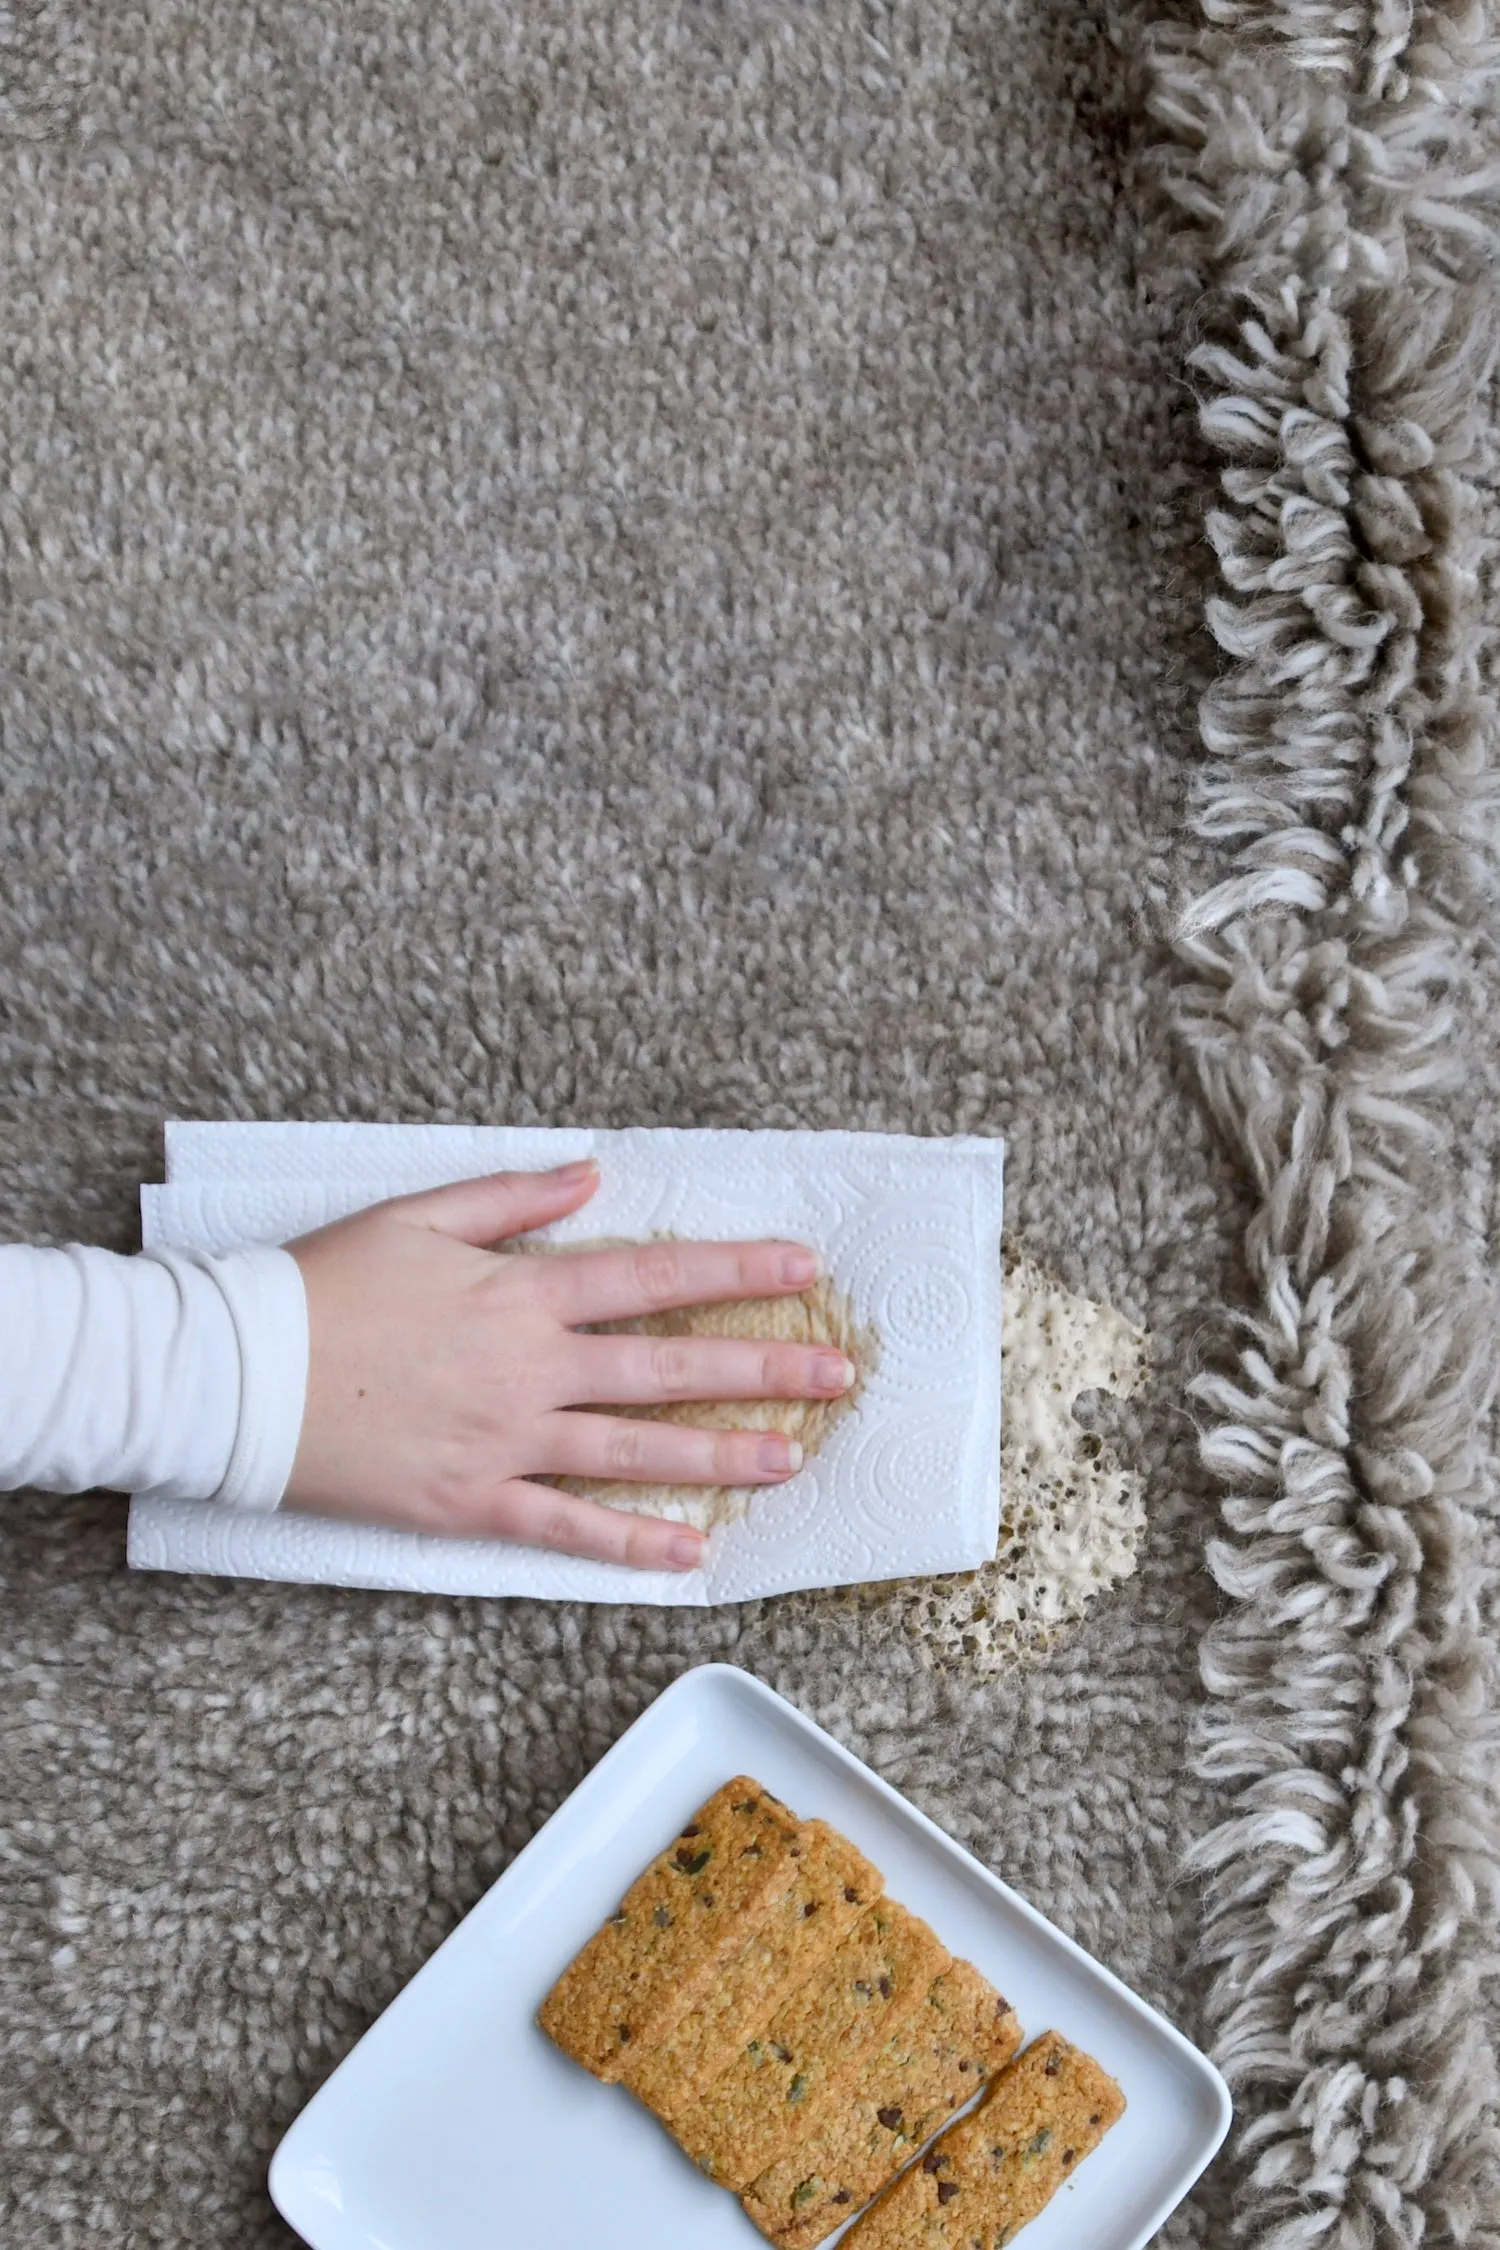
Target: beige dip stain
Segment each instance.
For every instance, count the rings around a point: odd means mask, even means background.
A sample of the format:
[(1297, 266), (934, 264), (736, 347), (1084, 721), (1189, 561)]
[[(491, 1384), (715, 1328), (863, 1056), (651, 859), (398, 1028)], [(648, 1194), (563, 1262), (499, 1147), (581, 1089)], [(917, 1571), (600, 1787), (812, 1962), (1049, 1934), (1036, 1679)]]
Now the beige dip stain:
[[(1018, 1243), (1007, 1240), (1003, 1305), (1002, 1517), (997, 1558), (974, 1573), (813, 1590), (776, 1598), (816, 1618), (822, 1612), (855, 1609), (865, 1614), (876, 1634), (915, 1644), (927, 1666), (990, 1676), (1039, 1658), (1081, 1620), (1093, 1600), (1131, 1576), (1145, 1522), (1144, 1481), (1076, 1418), (1075, 1405), (1091, 1391), (1126, 1400), (1138, 1394), (1150, 1377), (1151, 1339), (1112, 1307), (1069, 1291)], [(878, 1332), (856, 1322), (848, 1298), (827, 1278), (793, 1297), (708, 1305), (602, 1325), (593, 1332), (725, 1337), (836, 1345), (858, 1370), (854, 1388), (836, 1400), (680, 1402), (654, 1408), (602, 1407), (589, 1410), (710, 1428), (778, 1429), (801, 1442), (810, 1459), (857, 1403), (880, 1354)], [(555, 1477), (547, 1482), (625, 1508), (689, 1522), (707, 1530), (742, 1517), (758, 1488), (687, 1487)], [(564, 1254), (562, 1245), (524, 1241), (513, 1248), (522, 1254)], [(603, 1240), (566, 1245), (570, 1251), (635, 1245)]]
[(1079, 1623), (1093, 1601), (1131, 1576), (1146, 1521), (1144, 1480), (1076, 1417), (1076, 1404), (1091, 1392), (1128, 1400), (1143, 1390), (1151, 1370), (1151, 1338), (1111, 1306), (1069, 1291), (1015, 1240), (1006, 1241), (1003, 1305), (1002, 1518), (996, 1559), (975, 1572), (799, 1593), (781, 1598), (815, 1617), (826, 1611), (857, 1610), (873, 1639), (914, 1644), (926, 1666), (988, 1677), (1037, 1660)]
[[(878, 1362), (879, 1340), (874, 1328), (858, 1324), (847, 1296), (826, 1276), (809, 1290), (789, 1296), (701, 1305), (596, 1326), (590, 1333), (719, 1338), (834, 1346), (847, 1354), (857, 1370), (853, 1388), (836, 1398), (811, 1400), (681, 1401), (655, 1406), (593, 1406), (588, 1411), (703, 1428), (779, 1431), (800, 1443), (808, 1460), (818, 1452), (839, 1422), (857, 1406), (866, 1380)], [(742, 1517), (759, 1487), (706, 1487), (559, 1477), (544, 1480), (566, 1490), (630, 1510), (688, 1522), (707, 1532)], [(519, 1242), (512, 1254), (565, 1254), (605, 1248), (637, 1246), (614, 1239), (557, 1245)]]

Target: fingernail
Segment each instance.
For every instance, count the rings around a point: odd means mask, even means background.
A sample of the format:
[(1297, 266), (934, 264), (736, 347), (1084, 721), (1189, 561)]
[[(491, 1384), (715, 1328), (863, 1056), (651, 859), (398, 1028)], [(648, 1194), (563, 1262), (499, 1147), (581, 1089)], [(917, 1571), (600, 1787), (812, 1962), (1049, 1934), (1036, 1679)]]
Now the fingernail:
[(598, 1171), (597, 1159), (589, 1158), (569, 1163), (555, 1168), (552, 1175), (557, 1184), (576, 1184)]
[(800, 1286), (816, 1281), (820, 1272), (820, 1261), (815, 1253), (805, 1249), (797, 1248), (785, 1252), (780, 1259), (778, 1270), (780, 1279), (783, 1283)]
[(800, 1443), (780, 1435), (763, 1438), (757, 1448), (757, 1465), (762, 1472), (772, 1475), (795, 1473), (801, 1466), (804, 1457), (803, 1448)]
[(685, 1532), (672, 1535), (666, 1545), (666, 1560), (669, 1567), (682, 1570), (692, 1569), (699, 1564), (705, 1543), (700, 1535)]
[(819, 1388), (836, 1392), (845, 1391), (852, 1387), (857, 1375), (852, 1361), (838, 1351), (820, 1354), (815, 1364), (815, 1382)]

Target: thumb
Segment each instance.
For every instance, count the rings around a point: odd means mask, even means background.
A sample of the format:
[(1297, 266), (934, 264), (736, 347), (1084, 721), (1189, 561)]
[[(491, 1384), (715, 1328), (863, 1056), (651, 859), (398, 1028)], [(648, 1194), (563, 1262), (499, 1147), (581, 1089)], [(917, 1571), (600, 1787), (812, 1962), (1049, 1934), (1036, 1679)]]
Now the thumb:
[(402, 1215), (414, 1223), (476, 1247), (484, 1247), (551, 1222), (581, 1207), (594, 1194), (599, 1182), (598, 1162), (591, 1158), (544, 1173), (497, 1173), (399, 1199)]

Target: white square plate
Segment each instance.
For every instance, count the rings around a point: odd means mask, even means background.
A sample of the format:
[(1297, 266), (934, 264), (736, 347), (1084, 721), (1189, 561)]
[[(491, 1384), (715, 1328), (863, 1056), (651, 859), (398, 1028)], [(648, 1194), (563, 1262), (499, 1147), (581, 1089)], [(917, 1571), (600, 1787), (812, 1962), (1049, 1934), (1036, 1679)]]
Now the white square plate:
[(1171, 2026), (841, 1746), (762, 1683), (731, 1665), (707, 1665), (680, 1676), (618, 1741), (361, 2040), (293, 2124), (271, 2163), (270, 2190), (281, 2213), (315, 2250), (657, 2250), (674, 2241), (702, 2250), (750, 2250), (762, 2240), (731, 2195), (709, 2183), (624, 2088), (599, 2084), (553, 2048), (533, 2020), (545, 1992), (641, 1870), (716, 1787), (740, 1771), (757, 1778), (802, 1816), (830, 1820), (882, 1869), (890, 1894), (929, 1921), (952, 1951), (973, 1961), (1017, 2007), (1028, 2040), (1052, 2027), (1091, 2052), (1123, 2085), (1127, 2114), (1025, 2235), (1025, 2250), (1139, 2250), (1193, 2183), (1225, 2136), (1231, 2109), (1218, 2071)]

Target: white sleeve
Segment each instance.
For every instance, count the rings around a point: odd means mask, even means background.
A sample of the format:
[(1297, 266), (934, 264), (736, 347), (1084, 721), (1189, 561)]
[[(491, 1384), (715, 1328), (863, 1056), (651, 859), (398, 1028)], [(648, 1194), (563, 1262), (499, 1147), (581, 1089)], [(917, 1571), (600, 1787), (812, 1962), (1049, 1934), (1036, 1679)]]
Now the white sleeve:
[(288, 1251), (257, 1247), (216, 1258), (167, 1251), (128, 1256), (76, 1245), (61, 1249), (0, 1245), (0, 1490), (29, 1486), (58, 1493), (103, 1488), (269, 1511), (277, 1508), (291, 1473), (304, 1410), (308, 1357), (307, 1310), (300, 1270)]

